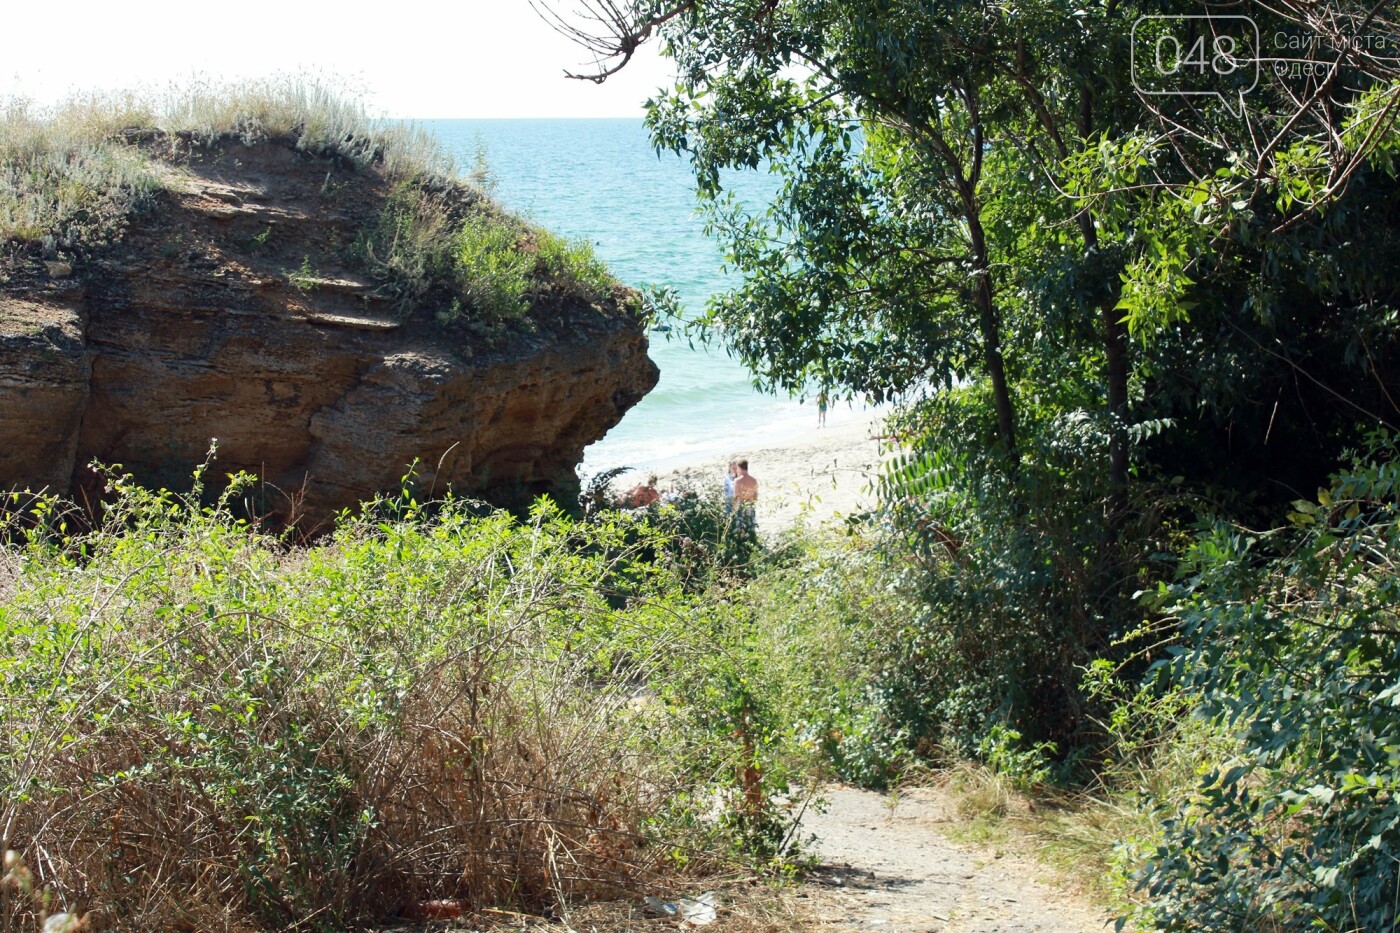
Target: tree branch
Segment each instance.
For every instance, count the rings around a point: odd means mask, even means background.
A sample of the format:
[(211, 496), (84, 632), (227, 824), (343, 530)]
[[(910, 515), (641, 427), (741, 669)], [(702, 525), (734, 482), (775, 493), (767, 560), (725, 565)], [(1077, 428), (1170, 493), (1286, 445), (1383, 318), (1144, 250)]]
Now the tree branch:
[(589, 73), (564, 72), (568, 78), (601, 84), (628, 64), (638, 49), (654, 35), (656, 30), (677, 17), (698, 8), (699, 0), (682, 0), (653, 12), (642, 12), (624, 0), (621, 4), (612, 0), (580, 0), (583, 6), (568, 17), (552, 8), (543, 0), (530, 0), (530, 7), (556, 31), (593, 55), (595, 70)]

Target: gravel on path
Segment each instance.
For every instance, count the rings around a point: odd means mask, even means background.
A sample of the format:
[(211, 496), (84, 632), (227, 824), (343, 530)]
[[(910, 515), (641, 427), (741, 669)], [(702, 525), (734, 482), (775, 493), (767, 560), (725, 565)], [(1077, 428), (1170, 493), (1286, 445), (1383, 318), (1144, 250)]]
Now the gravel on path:
[(919, 789), (893, 797), (847, 787), (831, 787), (822, 795), (830, 802), (824, 813), (809, 813), (802, 819), (802, 835), (816, 835), (815, 850), (824, 864), (812, 883), (812, 899), (824, 930), (910, 933), (1100, 933), (1111, 928), (1111, 917), (1068, 892), (1038, 879), (1046, 871), (1022, 859), (952, 842), (939, 831), (950, 810), (944, 794), (934, 789)]

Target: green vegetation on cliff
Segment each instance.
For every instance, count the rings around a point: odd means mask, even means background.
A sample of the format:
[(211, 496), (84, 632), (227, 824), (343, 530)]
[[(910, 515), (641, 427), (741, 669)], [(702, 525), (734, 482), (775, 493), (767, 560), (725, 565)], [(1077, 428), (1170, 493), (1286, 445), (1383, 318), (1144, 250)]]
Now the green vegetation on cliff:
[[(483, 323), (523, 321), (534, 302), (561, 299), (596, 304), (611, 300), (620, 288), (584, 242), (569, 243), (501, 210), (480, 187), (459, 178), (452, 159), (432, 136), (408, 123), (370, 119), (361, 106), (320, 85), (290, 80), (231, 86), (195, 86), (158, 98), (130, 95), (89, 96), (39, 113), (22, 101), (11, 101), (0, 113), (0, 280), (18, 278), (39, 259), (79, 266), (96, 251), (120, 241), (133, 221), (182, 189), (180, 165), (264, 144), (286, 146), (324, 164), (327, 172), (319, 196), (334, 201), (347, 173), (364, 176), (359, 185), (375, 188), (382, 204), (356, 239), (332, 259), (372, 277), (381, 293), (393, 297), (404, 311), (424, 302), (446, 323), (464, 317)], [(314, 288), (316, 269), (288, 270), (287, 280)]]

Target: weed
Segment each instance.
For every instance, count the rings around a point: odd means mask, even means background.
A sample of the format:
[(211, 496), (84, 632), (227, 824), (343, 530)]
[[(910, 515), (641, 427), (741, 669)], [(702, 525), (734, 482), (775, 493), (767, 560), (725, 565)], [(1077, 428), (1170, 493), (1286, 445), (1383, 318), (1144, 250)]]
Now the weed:
[(333, 173), (329, 172), (327, 173), (320, 189), (320, 195), (326, 199), (333, 199), (345, 188), (346, 184), (344, 181), (338, 182), (333, 179)]
[(186, 246), (183, 232), (177, 231), (164, 237), (158, 247), (161, 255), (168, 259), (171, 259), (184, 252)]
[(362, 231), (350, 249), (350, 259), (380, 283), (380, 287), (406, 307), (420, 300), (432, 290), (435, 284), (450, 288), (455, 279), (455, 230), (445, 190), (408, 179), (397, 182), (390, 190), (374, 226)]
[(616, 281), (597, 257), (588, 241), (581, 239), (570, 241), (543, 230), (536, 230), (535, 239), (545, 280), (569, 295), (581, 298), (590, 303), (597, 303), (607, 298), (616, 286)]
[(494, 193), (497, 187), (497, 180), (489, 160), (489, 152), (484, 139), (477, 139), (472, 167), (467, 176), (471, 183), (483, 191), (490, 193)]
[[(668, 547), (662, 533), (616, 516), (578, 525), (542, 502), (523, 523), (501, 513), (483, 517), (464, 502), (419, 503), (410, 493), (372, 503), (317, 547), (293, 549), (234, 518), (245, 476), (211, 505), (200, 506), (202, 470), (189, 496), (143, 490), (108, 471), (113, 501), (97, 529), (76, 534), (62, 502), (39, 498), (0, 546), (0, 732), (5, 767), (0, 773), (0, 846), (33, 870), (45, 904), (0, 903), (0, 930), (33, 933), (43, 908), (100, 914), (105, 929), (346, 929), (384, 924), (406, 905), (440, 897), (483, 907), (535, 910), (674, 885), (677, 873), (709, 874), (760, 841), (785, 838), (782, 811), (765, 798), (782, 781), (782, 698), (747, 627), (735, 624), (722, 601), (688, 596), (665, 565), (645, 558)], [(764, 798), (751, 811), (750, 767)]]
[(317, 286), (319, 279), (311, 268), (309, 257), (304, 256), (301, 266), (287, 276), (288, 283), (304, 294), (313, 291)]
[(528, 308), (527, 295), (534, 264), (532, 258), (521, 249), (519, 234), (509, 226), (491, 218), (478, 215), (467, 219), (463, 224), (457, 238), (456, 272), (461, 295), (480, 314), (489, 318), (507, 319), (521, 317)]

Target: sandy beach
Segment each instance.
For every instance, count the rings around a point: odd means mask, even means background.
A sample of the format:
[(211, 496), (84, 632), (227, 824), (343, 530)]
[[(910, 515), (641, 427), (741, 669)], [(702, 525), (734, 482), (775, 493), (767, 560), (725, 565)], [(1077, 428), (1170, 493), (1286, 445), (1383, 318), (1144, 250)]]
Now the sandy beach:
[[(801, 522), (811, 527), (853, 514), (874, 503), (878, 466), (896, 450), (886, 441), (877, 440), (882, 431), (882, 415), (871, 415), (831, 426), (811, 429), (770, 446), (739, 450), (658, 473), (660, 490), (673, 485), (700, 490), (720, 488), (728, 459), (748, 459), (749, 471), (759, 482), (758, 517), (760, 533), (779, 533)], [(639, 481), (635, 474), (627, 482)]]

